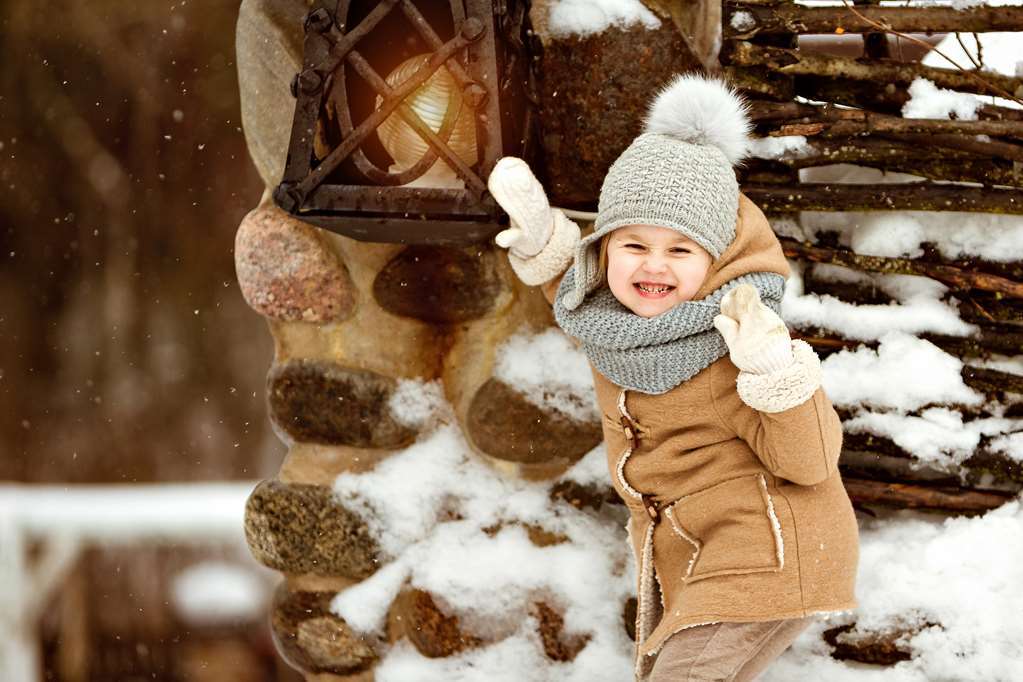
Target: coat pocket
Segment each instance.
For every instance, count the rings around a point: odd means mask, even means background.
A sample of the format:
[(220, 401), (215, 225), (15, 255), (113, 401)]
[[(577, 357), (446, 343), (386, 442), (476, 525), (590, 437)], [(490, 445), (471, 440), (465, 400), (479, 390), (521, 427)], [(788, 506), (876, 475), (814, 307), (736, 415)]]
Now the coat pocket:
[(695, 549), (682, 576), (682, 581), (691, 582), (706, 578), (723, 575), (778, 571), (783, 568), (784, 548), (781, 528), (762, 472), (728, 480), (683, 497), (665, 509), (665, 515), (675, 533)]

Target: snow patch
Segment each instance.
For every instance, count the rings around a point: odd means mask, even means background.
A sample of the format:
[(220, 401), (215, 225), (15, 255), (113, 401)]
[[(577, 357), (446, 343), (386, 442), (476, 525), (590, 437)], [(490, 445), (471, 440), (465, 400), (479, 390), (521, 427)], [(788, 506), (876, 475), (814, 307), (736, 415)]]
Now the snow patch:
[(887, 304), (855, 304), (824, 294), (804, 293), (804, 263), (789, 260), (791, 270), (782, 301), (782, 317), (790, 327), (804, 329), (823, 328), (832, 330), (851, 340), (875, 341), (888, 331), (899, 331), (911, 334), (930, 332), (958, 336), (968, 336), (977, 332), (979, 328), (962, 320), (956, 308), (941, 298), (948, 291), (946, 286), (932, 279), (922, 276), (875, 273), (867, 273), (833, 264), (812, 264), (814, 276), (822, 280), (856, 284), (862, 288), (878, 288), (896, 300)]
[(563, 36), (596, 34), (613, 27), (620, 28), (628, 28), (638, 25), (651, 30), (660, 27), (661, 21), (639, 0), (556, 0), (550, 5), (548, 26), (552, 35)]
[(894, 409), (903, 412), (911, 411), (932, 403), (962, 404), (968, 406), (977, 406), (984, 402), (984, 396), (966, 385), (961, 378), (962, 363), (960, 359), (946, 353), (931, 343), (900, 331), (890, 331), (880, 335), (878, 350), (862, 347), (852, 350), (845, 349), (830, 355), (822, 361), (823, 385), (834, 405), (850, 408), (865, 406)]
[(750, 141), (750, 156), (757, 158), (766, 159), (801, 158), (812, 154), (812, 149), (808, 146), (806, 136), (784, 136), (755, 138)]
[(558, 329), (550, 327), (537, 335), (522, 331), (508, 338), (496, 351), (494, 377), (520, 391), (529, 402), (545, 410), (554, 409), (577, 421), (592, 421), (600, 418), (596, 402), (591, 368), (584, 353), (574, 345), (570, 338)]
[(910, 100), (903, 106), (902, 115), (906, 118), (937, 119), (949, 119), (954, 118), (960, 120), (976, 120), (976, 111), (983, 103), (982, 99), (972, 94), (937, 88), (933, 82), (922, 78), (916, 78), (908, 89)]
[(418, 379), (399, 379), (388, 401), (388, 408), (393, 418), (402, 425), (418, 430), (425, 428), (435, 420), (446, 418), (449, 422), (452, 416), (444, 396), (442, 383), (438, 380), (428, 382)]
[[(994, 262), (1008, 262), (1023, 259), (1023, 216), (961, 212), (897, 211), (832, 212), (803, 211), (800, 215), (800, 224), (808, 239), (816, 240), (818, 232), (837, 232), (839, 243), (859, 254), (892, 257), (920, 257), (923, 253), (922, 242), (933, 242), (942, 256), (948, 259), (975, 256)], [(903, 183), (923, 180), (916, 176), (842, 164), (800, 170), (800, 181), (851, 184)]]

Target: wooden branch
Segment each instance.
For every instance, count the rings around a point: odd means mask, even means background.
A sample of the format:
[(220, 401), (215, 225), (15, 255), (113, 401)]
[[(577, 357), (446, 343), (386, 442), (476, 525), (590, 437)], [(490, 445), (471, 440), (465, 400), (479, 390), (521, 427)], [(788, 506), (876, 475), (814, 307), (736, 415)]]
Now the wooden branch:
[[(875, 26), (842, 7), (810, 7), (788, 3), (771, 6), (750, 5), (744, 2), (725, 2), (723, 28), (725, 40), (746, 39), (759, 35), (790, 34), (868, 33), (878, 30)], [(857, 6), (857, 11), (867, 19), (877, 22), (892, 30), (923, 33), (960, 32), (1010, 32), (1023, 31), (1023, 7), (1015, 6), (1000, 7), (980, 6), (960, 10), (952, 7), (905, 7)], [(732, 17), (740, 12), (744, 13), (737, 22), (742, 28), (733, 27)]]
[[(1007, 392), (1023, 394), (1023, 376), (993, 369), (964, 365), (961, 374), (964, 381), (970, 387), (986, 393), (996, 393)], [(1023, 352), (1023, 349), (1018, 349), (1018, 352)]]
[[(853, 468), (859, 472), (856, 476), (875, 479), (879, 477), (890, 483), (904, 483), (943, 488), (955, 488), (960, 486), (959, 479), (965, 478), (966, 490), (973, 490), (972, 486), (982, 484), (985, 489), (990, 488), (992, 479), (1001, 484), (1010, 484), (1016, 493), (1023, 484), (1023, 463), (1007, 454), (993, 451), (983, 446), (959, 464), (942, 480), (928, 480), (919, 478), (922, 474), (912, 469), (921, 465), (919, 458), (901, 448), (888, 438), (868, 433), (843, 433), (843, 453), (856, 453), (860, 465)], [(877, 470), (872, 464), (865, 469), (865, 456), (880, 462), (887, 458), (891, 461), (905, 460), (911, 468), (894, 474), (886, 469)], [(853, 416), (846, 411), (836, 408), (844, 422)], [(926, 476), (935, 476), (933, 466)], [(968, 409), (951, 406), (960, 409), (965, 415)], [(842, 465), (847, 466), (847, 460), (843, 459)]]
[[(972, 256), (963, 258), (947, 259), (934, 249), (931, 242), (922, 242), (920, 245), (925, 254), (911, 259), (914, 263), (935, 264), (972, 272), (978, 271), (1012, 280), (1023, 280), (1023, 261), (996, 262)], [(864, 303), (885, 304), (895, 300), (877, 286), (873, 286), (868, 289), (861, 285), (852, 283), (836, 282), (815, 277), (815, 268), (810, 268), (804, 275), (804, 285), (807, 290), (837, 291), (836, 296), (841, 297), (850, 293), (850, 300)], [(1023, 301), (1003, 298), (993, 299), (990, 295), (974, 291), (969, 293), (975, 297), (988, 297), (982, 302), (985, 311), (998, 311), (1005, 308), (1005, 315), (1016, 315), (1023, 324)], [(818, 232), (818, 247), (844, 249), (837, 244), (838, 234), (831, 232)], [(985, 321), (992, 324), (997, 322), (996, 317), (985, 315)]]
[[(749, 102), (751, 120), (757, 123), (780, 122), (790, 120), (794, 122), (833, 121), (842, 120), (861, 120), (867, 116), (874, 116), (878, 113), (855, 109), (841, 108), (830, 103), (820, 104), (813, 104), (794, 102), (778, 102), (753, 100)], [(1023, 121), (1023, 110), (985, 104), (977, 109), (979, 120), (1002, 121)]]
[(830, 76), (815, 76), (806, 75), (795, 77), (795, 94), (809, 99), (830, 102), (836, 104), (899, 115), (910, 98), (907, 85), (895, 83), (888, 83), (883, 87), (878, 87), (877, 83), (850, 78), (841, 78)]
[(890, 210), (957, 211), (1008, 214), (1023, 214), (1023, 190), (989, 188), (939, 184), (924, 181), (904, 184), (866, 185), (807, 183), (786, 187), (753, 184), (743, 186), (742, 191), (766, 212), (779, 213), (802, 211), (867, 211)]
[[(1003, 353), (1009, 355), (1018, 354), (1023, 346), (1023, 300), (1005, 298), (998, 300), (993, 299), (980, 301), (978, 292), (968, 292), (967, 295), (957, 295), (950, 303), (955, 306), (960, 317), (965, 321), (980, 326), (979, 336), (966, 339), (959, 337), (949, 337), (948, 346), (958, 348), (954, 339), (960, 339), (959, 343), (978, 345), (982, 350), (975, 354), (979, 357), (987, 357), (984, 351)], [(820, 295), (830, 295), (841, 300), (859, 305), (888, 305), (895, 300), (878, 287), (853, 283), (828, 281), (814, 277), (812, 268), (808, 268), (803, 277), (805, 292)], [(953, 353), (961, 357), (975, 355), (963, 347)], [(935, 338), (934, 343), (945, 348), (942, 342)]]
[(748, 97), (762, 97), (777, 100), (778, 104), (790, 101), (795, 96), (794, 81), (792, 77), (774, 72), (762, 67), (737, 68), (726, 65), (723, 70), (727, 80)]
[(952, 487), (943, 487), (904, 483), (887, 482), (843, 477), (843, 482), (851, 500), (863, 504), (880, 504), (902, 508), (921, 509), (932, 509), (958, 513), (971, 512), (978, 513), (997, 508), (1015, 497), (1014, 493), (997, 491), (983, 491)]
[(978, 118), (982, 120), (1023, 120), (1023, 109), (1018, 109), (989, 104), (985, 104), (977, 109)]
[(872, 138), (845, 141), (817, 140), (810, 138), (804, 149), (794, 150), (772, 159), (754, 159), (746, 163), (740, 171), (740, 181), (762, 182), (753, 179), (758, 171), (780, 173), (782, 166), (788, 175), (801, 169), (841, 163), (854, 164), (889, 171), (909, 173), (926, 179), (970, 182), (1018, 187), (1023, 187), (1023, 167), (1009, 160), (977, 155), (964, 150), (953, 150), (933, 145), (924, 146)]
[(917, 78), (926, 78), (939, 87), (961, 91), (1017, 98), (1023, 96), (1023, 79), (989, 72), (978, 74), (974, 72), (926, 66), (919, 63), (907, 63), (890, 60), (857, 59), (809, 53), (793, 49), (759, 46), (747, 41), (731, 42), (731, 49), (722, 52), (722, 59), (735, 66), (764, 66), (771, 70), (790, 75), (819, 76), (841, 78), (870, 82), (875, 89), (879, 82), (907, 87)]
[(999, 140), (979, 140), (970, 136), (942, 134), (903, 133), (901, 134), (882, 134), (883, 137), (912, 144), (922, 144), (960, 150), (984, 156), (997, 157), (1018, 162), (1023, 161), (1023, 146)]
[[(960, 358), (972, 358), (987, 359), (994, 353), (1009, 355), (1023, 354), (1023, 332), (995, 332), (983, 329), (978, 336), (962, 337), (926, 332), (918, 334), (918, 337), (931, 343), (948, 353)], [(799, 337), (816, 348), (826, 349), (829, 353), (844, 349), (851, 349), (869, 343), (859, 340), (847, 339), (838, 334), (825, 334), (821, 330), (814, 332), (799, 330), (792, 330), (799, 333)], [(1023, 381), (1022, 377), (1015, 379), (1016, 383)], [(857, 302), (842, 298), (847, 302)]]
[(829, 113), (810, 119), (804, 119), (791, 122), (782, 122), (768, 134), (772, 136), (801, 135), (834, 138), (858, 136), (880, 133), (910, 133), (974, 135), (1005, 136), (1023, 138), (1023, 121), (985, 120), (957, 120), (911, 119), (859, 110), (833, 109)]
[(1023, 328), (1023, 301), (1015, 299), (996, 299), (992, 297), (986, 297), (976, 292), (961, 298), (958, 307), (959, 314), (965, 321), (977, 324), (995, 325), (1007, 328)]
[[(871, 503), (904, 508), (933, 509), (959, 513), (981, 512), (996, 508), (1013, 498), (1014, 493), (1001, 491), (977, 490), (950, 485), (946, 482), (932, 483), (921, 481), (906, 482), (900, 481), (884, 481), (843, 475), (843, 482), (852, 501), (858, 503)], [(588, 507), (598, 510), (601, 503), (622, 503), (610, 485), (603, 484), (599, 486), (589, 486), (595, 505), (583, 502), (573, 505), (579, 508)], [(551, 493), (552, 499), (564, 499)]]
[[(999, 395), (1007, 392), (1023, 395), (1023, 376), (999, 370), (976, 367), (964, 364), (960, 374), (964, 384), (986, 395)], [(814, 347), (823, 358), (839, 350), (862, 346), (877, 349), (878, 341), (848, 340), (818, 333), (812, 336), (797, 335)], [(961, 357), (972, 357), (971, 353), (965, 352), (972, 340), (924, 333), (919, 337), (932, 342), (953, 355)], [(988, 357), (992, 351), (1013, 355), (1018, 354), (1023, 350), (1019, 346), (986, 348), (981, 347), (973, 340), (974, 355), (978, 357)], [(1013, 339), (1003, 340), (1004, 346), (1011, 346)]]
[(858, 254), (848, 249), (824, 247), (803, 243), (791, 238), (779, 237), (785, 256), (824, 263), (831, 263), (862, 270), (892, 274), (907, 274), (927, 276), (940, 281), (957, 290), (968, 289), (978, 289), (997, 292), (1017, 298), (1023, 298), (1023, 283), (982, 272), (975, 272), (937, 263), (913, 259), (873, 256)]

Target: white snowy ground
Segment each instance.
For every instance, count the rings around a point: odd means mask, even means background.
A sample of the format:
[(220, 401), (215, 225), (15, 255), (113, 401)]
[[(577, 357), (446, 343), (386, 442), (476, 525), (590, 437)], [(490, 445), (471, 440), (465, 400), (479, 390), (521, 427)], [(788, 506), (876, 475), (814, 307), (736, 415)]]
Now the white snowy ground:
[[(547, 500), (547, 485), (507, 480), (471, 455), (436, 384), (407, 382), (395, 397), (391, 409), (408, 423), (426, 425), (420, 441), (365, 474), (340, 476), (334, 485), (339, 498), (371, 517), (391, 562), (370, 579), (337, 595), (332, 608), (359, 631), (380, 634), (387, 606), (405, 581), (428, 591), (472, 629), (500, 639), (498, 644), (447, 659), (427, 659), (403, 642), (388, 651), (376, 673), (380, 682), (419, 682), (472, 680), (620, 682), (631, 678), (631, 643), (622, 632), (620, 604), (632, 592), (635, 568), (625, 544), (624, 509), (605, 506), (600, 516)], [(833, 617), (806, 631), (761, 679), (765, 682), (1008, 682), (1023, 678), (1023, 512), (1019, 498), (974, 519), (897, 511), (861, 521), (861, 555), (857, 592), (860, 608), (853, 614)], [(924, 277), (862, 273), (837, 266), (817, 266), (815, 276), (879, 287), (895, 300), (889, 305), (855, 305), (803, 292), (802, 263), (791, 262), (792, 270), (781, 312), (791, 327), (824, 326), (854, 340), (878, 342), (876, 351), (863, 346), (830, 355), (823, 363), (824, 385), (832, 401), (855, 415), (843, 425), (849, 433), (864, 431), (886, 436), (930, 466), (952, 469), (984, 439), (1010, 456), (1023, 460), (1023, 420), (1002, 418), (1002, 406), (986, 405), (991, 417), (964, 422), (963, 413), (938, 404), (980, 407), (985, 398), (961, 382), (961, 361), (915, 335), (927, 331), (966, 336), (977, 330), (959, 318), (942, 283)], [(812, 239), (817, 230), (839, 231), (841, 243), (859, 253), (908, 257), (920, 255), (920, 242), (932, 240), (949, 259), (966, 254), (1002, 262), (1023, 258), (1022, 218), (961, 213), (866, 212), (855, 214), (806, 213), (798, 224), (775, 226), (779, 232)], [(584, 357), (558, 330), (535, 335), (524, 333), (508, 340), (499, 353), (496, 375), (521, 388), (530, 401), (581, 418), (594, 414), (591, 378)], [(824, 629), (855, 621), (863, 631), (920, 630), (903, 642), (914, 658), (887, 668), (833, 660), (820, 634)], [(649, 23), (653, 16), (636, 0), (562, 0), (554, 5), (553, 23), (565, 32), (590, 33), (612, 24)], [(544, 657), (533, 620), (520, 608), (531, 599), (545, 599), (564, 610), (566, 634), (587, 633), (591, 640), (572, 663), (554, 663)], [(906, 116), (971, 118), (981, 98), (947, 93), (922, 80), (914, 86)], [(840, 182), (907, 182), (918, 178), (844, 166), (804, 171), (804, 180)], [(1021, 55), (1003, 36), (985, 37), (985, 61), (1004, 72), (1015, 73)], [(564, 476), (587, 483), (607, 480), (602, 444)], [(538, 549), (526, 537), (525, 523), (568, 536), (568, 543)], [(801, 137), (758, 142), (756, 156), (799, 153)], [(1023, 374), (1023, 355), (974, 363)]]
[[(355, 628), (368, 634), (381, 634), (387, 607), (405, 581), (434, 594), (444, 609), (459, 614), (466, 627), (500, 640), (498, 644), (445, 659), (426, 659), (407, 643), (399, 643), (386, 654), (375, 676), (381, 682), (492, 681), (501, 682), (619, 682), (630, 679), (631, 644), (622, 630), (621, 602), (632, 593), (635, 567), (626, 546), (623, 509), (605, 505), (600, 516), (547, 499), (548, 485), (511, 480), (496, 473), (471, 453), (437, 393), (438, 385), (407, 383), (400, 402), (429, 430), (417, 443), (366, 474), (339, 476), (334, 488), (344, 503), (366, 512), (392, 561), (371, 578), (337, 595), (331, 608)], [(1023, 678), (1023, 590), (1023, 512), (1017, 499), (980, 518), (955, 518), (900, 512), (862, 522), (857, 612), (823, 620), (804, 634), (763, 677), (764, 682), (967, 681), (1006, 682)], [(914, 659), (886, 668), (832, 660), (822, 630), (856, 620), (864, 630), (881, 632), (890, 627), (911, 628), (933, 622), (905, 642)], [(587, 391), (582, 375), (552, 376), (558, 367), (578, 363), (579, 351), (566, 347), (558, 349), (567, 363), (548, 362), (561, 342), (553, 331), (508, 342), (517, 352), (502, 361), (522, 378), (529, 374), (559, 391)], [(556, 663), (545, 659), (535, 623), (521, 607), (541, 598), (564, 609), (566, 633), (590, 635), (590, 641), (572, 663)], [(564, 475), (584, 483), (607, 480), (602, 444)], [(524, 523), (567, 536), (571, 542), (540, 548), (528, 541)], [(492, 536), (480, 529), (501, 526)], [(415, 408), (417, 392), (425, 408)], [(835, 376), (825, 361), (825, 375)]]

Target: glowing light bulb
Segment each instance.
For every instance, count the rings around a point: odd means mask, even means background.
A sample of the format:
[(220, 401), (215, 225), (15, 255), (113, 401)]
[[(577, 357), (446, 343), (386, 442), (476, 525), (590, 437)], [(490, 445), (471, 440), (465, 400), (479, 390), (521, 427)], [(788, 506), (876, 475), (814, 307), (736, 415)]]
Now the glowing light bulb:
[[(474, 110), (462, 99), (461, 89), (445, 67), (440, 68), (404, 101), (435, 133), (440, 130), (449, 107), (457, 107), (460, 100), (461, 107), (447, 145), (469, 166), (477, 162)], [(427, 153), (430, 145), (395, 111), (376, 130), (385, 149), (396, 162), (388, 169), (393, 173), (409, 169)], [(441, 157), (422, 175), (407, 186), (451, 187), (464, 188), (464, 183)], [(416, 56), (406, 60), (384, 79), (391, 87), (395, 87), (410, 77), (430, 60), (430, 54)], [(376, 108), (380, 108), (383, 98), (377, 95)]]

